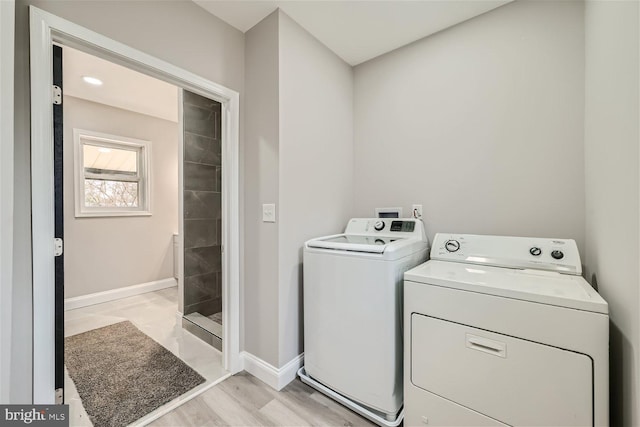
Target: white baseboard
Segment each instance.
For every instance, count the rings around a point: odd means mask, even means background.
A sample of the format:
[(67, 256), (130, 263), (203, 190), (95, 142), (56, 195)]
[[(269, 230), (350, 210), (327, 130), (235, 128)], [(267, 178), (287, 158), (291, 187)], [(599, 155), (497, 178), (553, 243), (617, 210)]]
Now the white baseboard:
[(303, 365), (304, 353), (302, 353), (279, 369), (250, 353), (243, 351), (240, 355), (244, 370), (266, 383), (266, 384), (279, 391), (296, 378), (297, 370)]
[(106, 291), (65, 299), (64, 304), (65, 311), (97, 304), (120, 299), (141, 294), (177, 286), (177, 281), (172, 277), (170, 278), (144, 283)]

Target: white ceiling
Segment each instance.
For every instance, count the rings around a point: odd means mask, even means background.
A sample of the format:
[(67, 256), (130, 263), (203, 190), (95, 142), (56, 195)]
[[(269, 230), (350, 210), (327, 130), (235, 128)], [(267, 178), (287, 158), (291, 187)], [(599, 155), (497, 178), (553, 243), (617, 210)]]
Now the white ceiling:
[[(500, 6), (514, 0), (353, 0), (349, 1), (333, 0), (296, 0), (282, 1), (260, 0), (193, 0), (203, 8), (244, 32), (248, 30), (276, 9), (280, 8), (349, 64), (356, 65)], [(176, 122), (178, 121), (178, 90), (175, 86), (71, 48), (64, 47), (64, 94)], [(92, 86), (82, 80), (83, 76), (96, 77), (103, 81), (103, 86)]]
[(273, 1), (269, 0), (192, 0), (203, 8), (243, 32), (248, 30), (278, 7), (349, 64), (356, 65), (496, 8), (513, 0), (355, 0), (348, 1), (330, 0), (319, 1), (313, 0)]
[[(178, 121), (178, 90), (175, 86), (121, 66), (112, 63), (69, 47), (64, 47), (63, 54), (63, 90), (64, 94), (115, 107), (140, 113), (176, 122)], [(93, 86), (83, 81), (82, 76), (96, 77), (104, 82), (102, 86)]]
[(83, 146), (83, 164), (85, 168), (103, 169), (113, 171), (119, 171), (125, 173), (135, 173), (137, 170), (137, 151), (113, 148), (108, 148), (100, 146), (92, 145), (90, 139), (87, 144)]

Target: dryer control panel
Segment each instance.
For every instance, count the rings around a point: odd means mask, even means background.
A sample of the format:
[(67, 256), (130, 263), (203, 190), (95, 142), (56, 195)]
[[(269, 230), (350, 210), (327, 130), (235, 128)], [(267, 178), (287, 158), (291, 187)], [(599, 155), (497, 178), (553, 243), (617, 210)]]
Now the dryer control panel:
[(571, 239), (554, 239), (460, 234), (439, 233), (435, 236), (431, 252), (431, 259), (503, 267), (552, 271), (566, 274), (581, 275), (582, 271), (580, 258), (576, 243)]

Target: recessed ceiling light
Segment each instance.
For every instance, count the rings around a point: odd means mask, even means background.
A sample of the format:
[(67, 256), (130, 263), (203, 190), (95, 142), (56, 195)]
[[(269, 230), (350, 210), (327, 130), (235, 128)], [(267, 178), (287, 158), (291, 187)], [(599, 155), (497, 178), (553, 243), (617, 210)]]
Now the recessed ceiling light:
[(86, 83), (97, 86), (101, 86), (103, 83), (100, 79), (94, 77), (88, 76), (83, 76), (83, 79)]
[(111, 151), (111, 149), (103, 147), (99, 147), (98, 150), (99, 152), (104, 153), (110, 153)]

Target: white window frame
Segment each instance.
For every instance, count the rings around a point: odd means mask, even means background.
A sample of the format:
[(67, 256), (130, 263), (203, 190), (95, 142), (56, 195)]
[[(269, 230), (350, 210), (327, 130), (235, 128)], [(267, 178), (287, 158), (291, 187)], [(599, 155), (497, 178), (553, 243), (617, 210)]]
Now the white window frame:
[[(144, 140), (112, 135), (80, 129), (74, 129), (74, 181), (75, 217), (139, 216), (151, 216), (151, 169), (150, 165), (151, 151), (151, 142)], [(113, 149), (134, 149), (139, 150), (138, 163), (138, 188), (139, 194), (138, 207), (89, 207), (85, 205), (85, 178), (83, 146), (87, 142)]]

